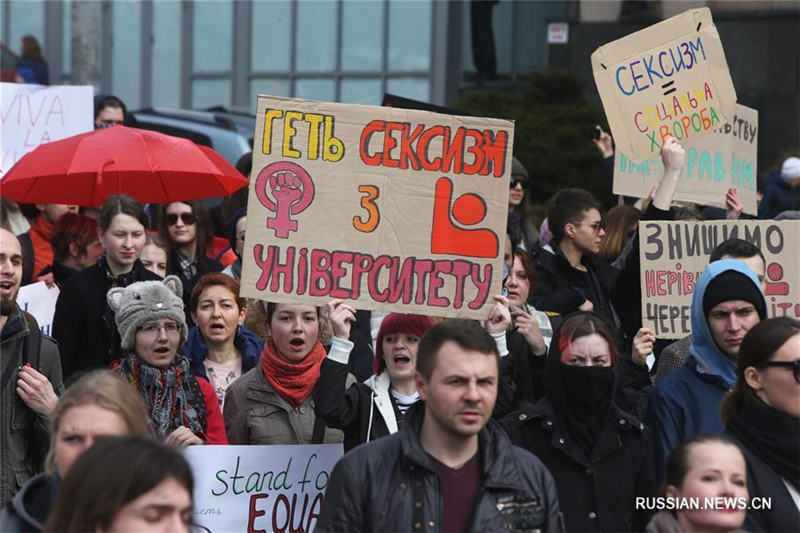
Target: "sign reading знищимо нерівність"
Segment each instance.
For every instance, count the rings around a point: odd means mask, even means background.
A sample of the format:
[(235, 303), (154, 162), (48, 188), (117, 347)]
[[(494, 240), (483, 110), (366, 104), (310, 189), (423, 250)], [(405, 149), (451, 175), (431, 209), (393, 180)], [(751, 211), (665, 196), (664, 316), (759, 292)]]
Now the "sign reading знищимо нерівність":
[(506, 225), (513, 136), (513, 121), (445, 115), (425, 111), (308, 101), (259, 95), (244, 253), (241, 295), (268, 301), (320, 305), (334, 298), (346, 299), (357, 308), (486, 319), (502, 284), (502, 243)]
[(732, 238), (739, 238), (752, 243), (762, 251), (766, 260), (765, 279), (765, 293), (768, 315), (772, 317), (787, 316), (800, 319), (800, 221), (793, 220), (779, 221), (737, 220), (733, 221), (640, 221), (639, 227), (641, 271), (642, 311), (642, 325), (652, 328), (658, 338), (682, 338), (691, 333), (691, 302), (696, 284), (709, 261), (710, 254), (719, 243)]
[(594, 77), (617, 149), (637, 163), (658, 155), (665, 139), (671, 136), (682, 142), (689, 142), (713, 131), (732, 119), (735, 113), (736, 96), (719, 36), (707, 7), (687, 11), (598, 48), (591, 56)]

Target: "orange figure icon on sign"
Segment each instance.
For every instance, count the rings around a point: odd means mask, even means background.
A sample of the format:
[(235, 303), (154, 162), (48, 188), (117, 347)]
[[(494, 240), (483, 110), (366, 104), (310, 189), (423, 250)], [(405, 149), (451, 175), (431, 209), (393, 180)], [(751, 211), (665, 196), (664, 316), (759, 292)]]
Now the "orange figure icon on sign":
[(777, 263), (771, 263), (767, 268), (767, 278), (771, 281), (767, 281), (766, 286), (765, 295), (769, 296), (773, 295), (778, 296), (785, 296), (789, 294), (789, 284), (786, 282), (780, 281), (783, 277), (783, 267)]
[(436, 182), (432, 229), (431, 249), (432, 253), (475, 257), (496, 258), (499, 248), (499, 239), (493, 231), (483, 228), (465, 228), (460, 226), (473, 226), (481, 222), (486, 217), (487, 209), (485, 201), (476, 194), (469, 193), (461, 195), (453, 202), (453, 183), (448, 177), (442, 177)]
[(303, 211), (312, 203), (314, 196), (314, 186), (310, 176), (303, 168), (293, 162), (282, 161), (271, 164), (261, 170), (256, 178), (255, 191), (259, 202), (276, 216), (267, 219), (266, 224), (267, 228), (273, 229), (277, 238), (288, 238), (290, 231), (297, 231), (298, 222), (291, 217)]

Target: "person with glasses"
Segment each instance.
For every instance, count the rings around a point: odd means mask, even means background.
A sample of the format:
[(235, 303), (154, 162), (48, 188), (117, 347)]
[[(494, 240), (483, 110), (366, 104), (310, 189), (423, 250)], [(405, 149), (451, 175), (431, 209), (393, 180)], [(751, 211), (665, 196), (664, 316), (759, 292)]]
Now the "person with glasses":
[(192, 326), (191, 315), (188, 307), (191, 293), (198, 279), (208, 273), (222, 271), (223, 267), (218, 261), (206, 255), (211, 249), (213, 237), (210, 215), (201, 201), (190, 201), (188, 202), (174, 202), (161, 206), (159, 213), (159, 234), (168, 245), (167, 273), (178, 277), (181, 281), (184, 292), (182, 296), (189, 325)]
[(507, 227), (507, 233), (511, 235), (512, 240), (519, 243), (519, 246), (530, 253), (538, 246), (539, 234), (530, 219), (530, 207), (528, 195), (529, 177), (526, 169), (517, 158), (512, 157), (512, 171), (509, 186), (509, 204)]
[(115, 369), (139, 391), (147, 406), (152, 430), (155, 436), (169, 445), (178, 448), (201, 444), (228, 444), (225, 428), (215, 390), (208, 381), (193, 374), (189, 360), (178, 352), (178, 347), (186, 341), (188, 330), (183, 309), (181, 281), (175, 276), (168, 276), (162, 281), (148, 281), (135, 283), (125, 288), (112, 288), (107, 295), (109, 305), (115, 313), (115, 320), (126, 355)]
[(742, 448), (747, 464), (747, 483), (750, 494), (771, 500), (771, 509), (749, 509), (744, 524), (745, 531), (800, 531), (800, 321), (789, 317), (766, 319), (750, 329), (742, 342), (738, 357), (736, 371), (738, 382), (725, 398), (722, 408), (722, 418), (726, 425), (726, 433)]
[[(593, 311), (604, 317), (616, 329), (620, 327), (609, 299), (619, 272), (597, 256), (605, 235), (605, 227), (600, 213), (601, 205), (591, 193), (583, 189), (567, 188), (559, 191), (550, 199), (548, 210), (549, 228), (553, 235), (551, 243), (536, 252), (534, 258), (537, 275), (536, 293), (531, 296), (530, 303), (541, 311), (567, 314), (577, 311)], [(625, 346), (623, 339), (619, 339), (619, 346)]]

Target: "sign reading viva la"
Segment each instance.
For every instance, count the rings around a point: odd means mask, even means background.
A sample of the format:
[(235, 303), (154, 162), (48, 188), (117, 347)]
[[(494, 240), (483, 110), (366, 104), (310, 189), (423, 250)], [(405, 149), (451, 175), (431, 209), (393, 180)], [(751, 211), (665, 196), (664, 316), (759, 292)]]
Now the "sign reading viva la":
[(333, 298), (348, 300), (358, 308), (486, 319), (493, 304), (492, 295), (500, 293), (502, 280), (502, 242), (507, 216), (507, 199), (513, 139), (513, 122), (503, 120), (443, 115), (424, 111), (316, 102), (259, 95), (242, 277), (242, 295), (269, 301), (321, 305)]
[(666, 138), (672, 136), (684, 142), (689, 142), (713, 131), (733, 118), (736, 96), (719, 36), (708, 8), (690, 10), (598, 48), (591, 57), (595, 80), (617, 148), (637, 162), (657, 156)]
[[(736, 103), (736, 111), (731, 122), (720, 126), (711, 134), (684, 144), (688, 160), (679, 177), (674, 199), (724, 208), (726, 192), (730, 188), (735, 188), (744, 207), (744, 212), (753, 215), (757, 215), (757, 159), (758, 111)], [(660, 155), (638, 163), (618, 150), (615, 154), (613, 190), (615, 194), (645, 198), (663, 176), (663, 166)]]

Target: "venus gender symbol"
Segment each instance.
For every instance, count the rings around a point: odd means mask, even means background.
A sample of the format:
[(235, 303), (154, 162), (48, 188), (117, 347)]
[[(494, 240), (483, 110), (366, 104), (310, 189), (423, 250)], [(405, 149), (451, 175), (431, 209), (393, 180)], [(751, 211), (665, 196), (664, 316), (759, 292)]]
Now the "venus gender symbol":
[(298, 230), (298, 222), (292, 219), (292, 215), (297, 215), (306, 209), (314, 199), (314, 184), (308, 173), (301, 167), (295, 163), (286, 161), (280, 161), (271, 164), (261, 170), (256, 178), (255, 189), (258, 200), (267, 209), (273, 212), (276, 216), (267, 218), (266, 223), (267, 228), (274, 229), (276, 238), (288, 238), (290, 232)]

